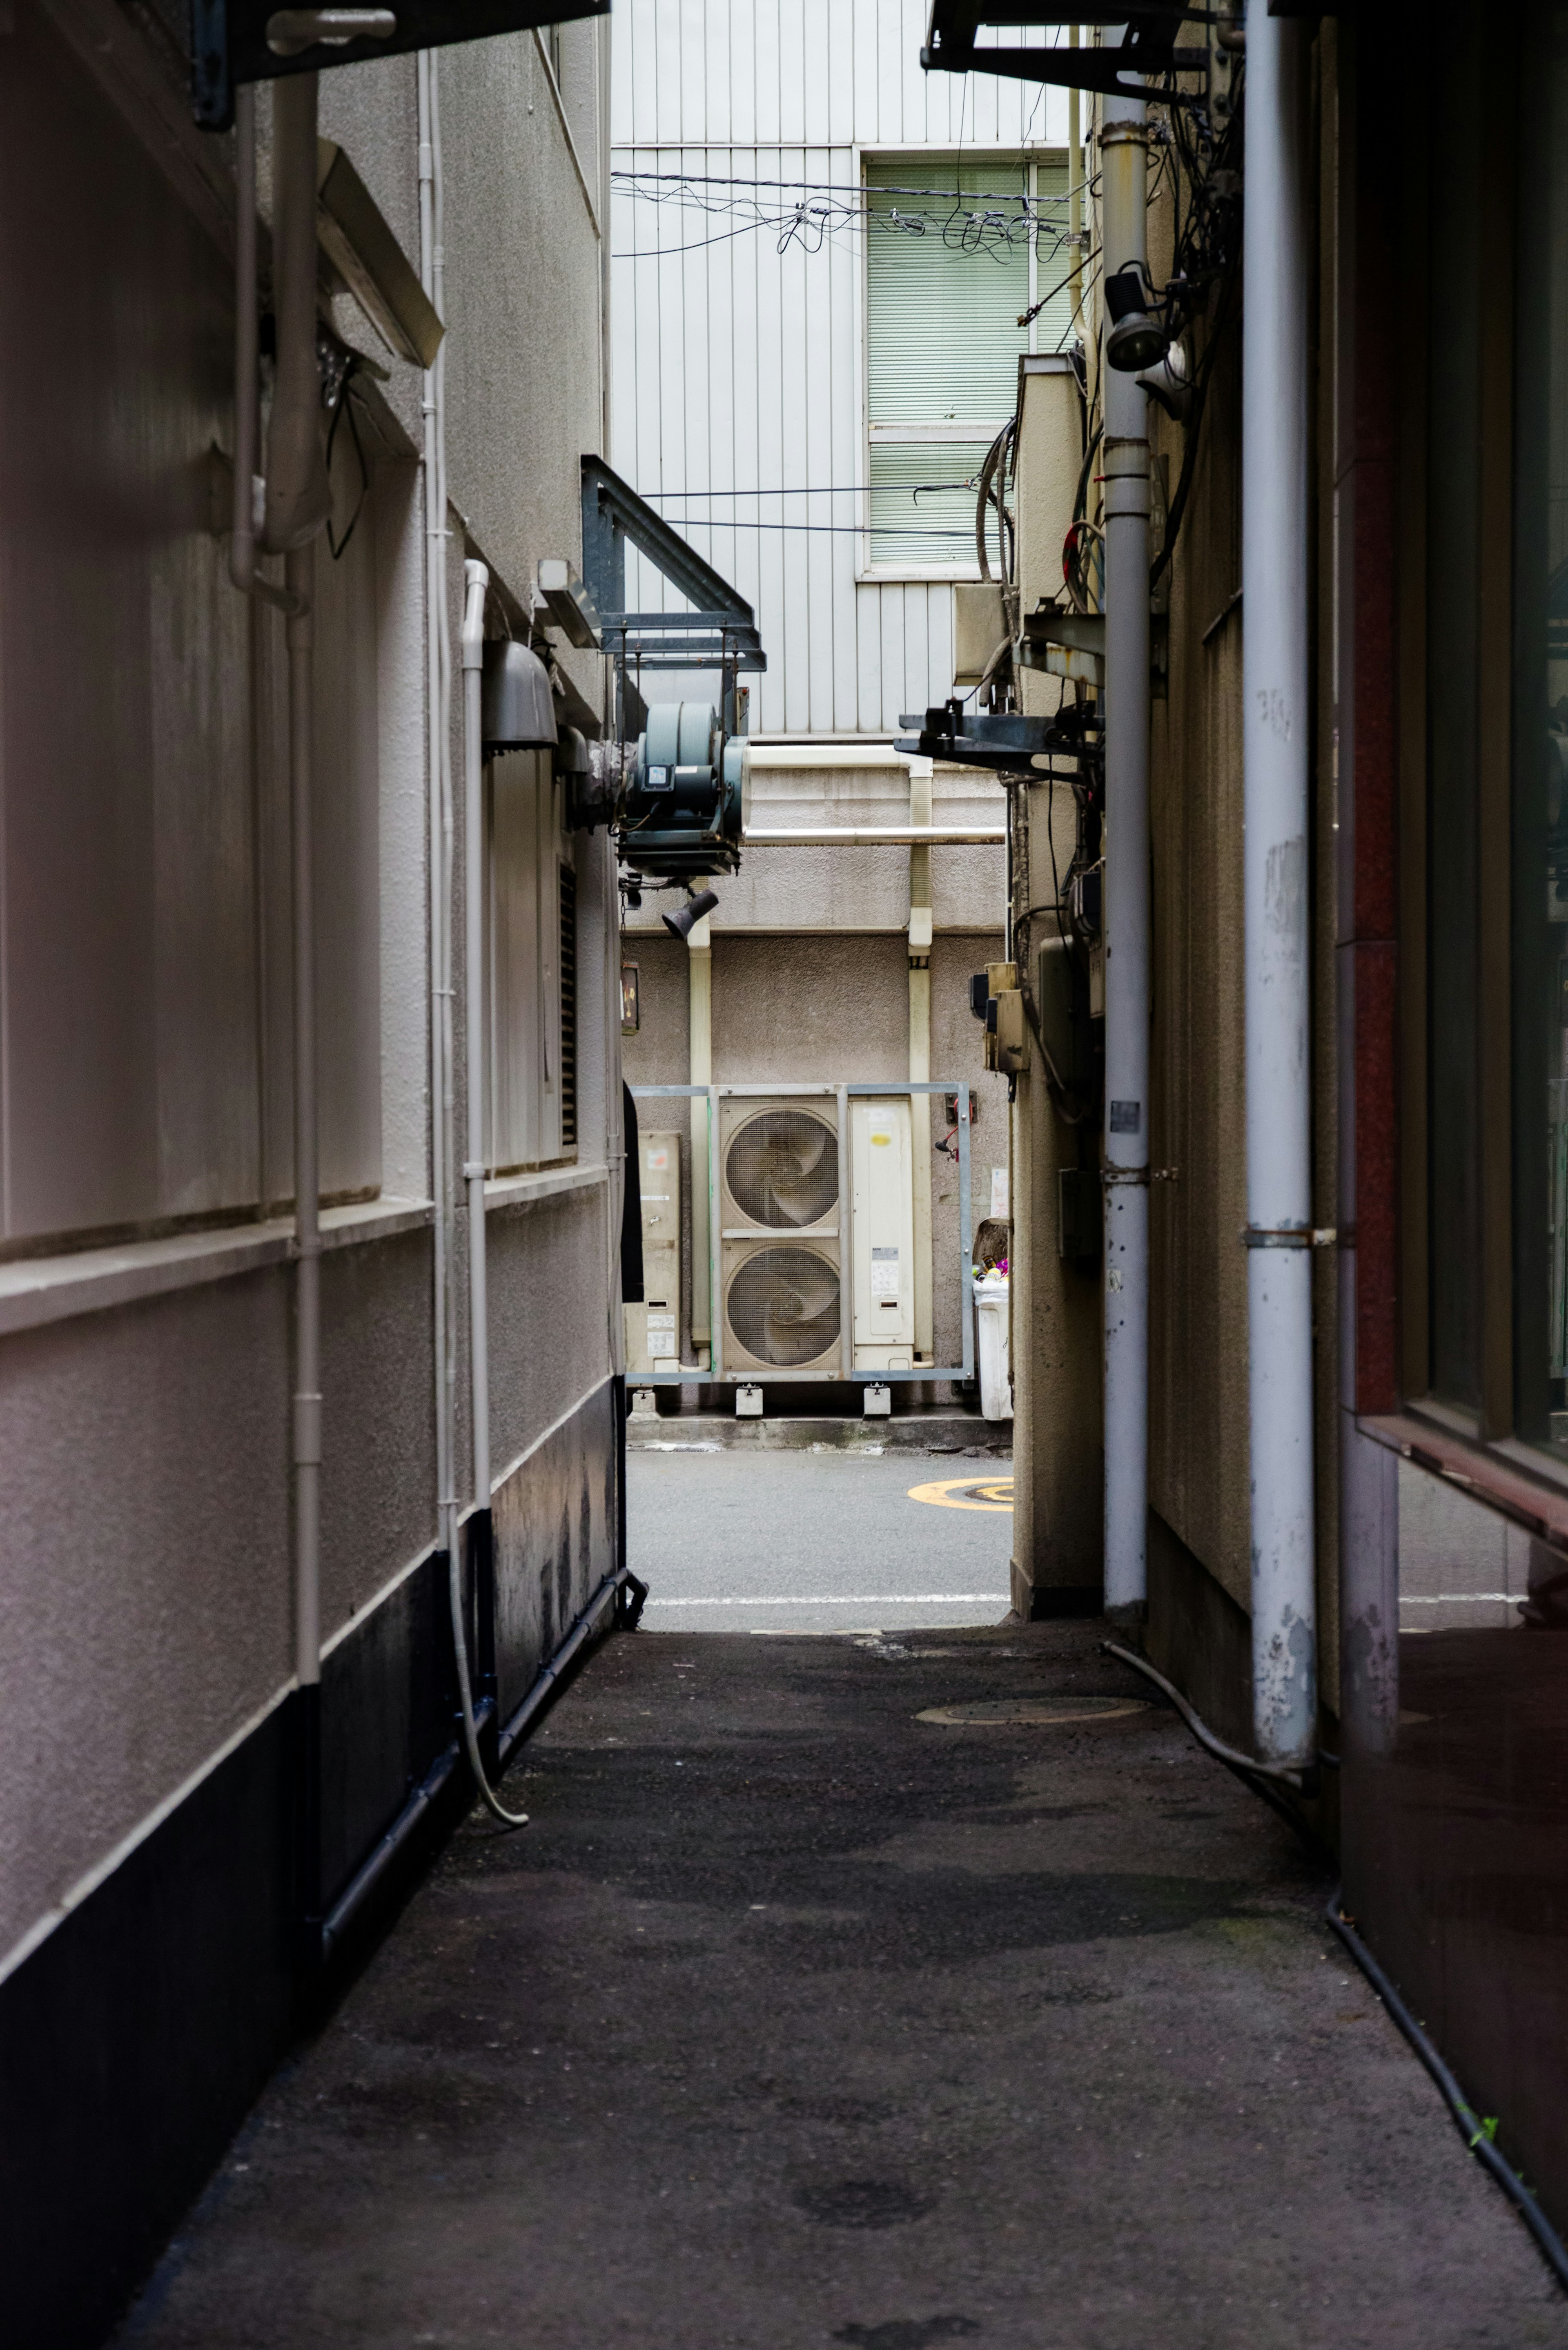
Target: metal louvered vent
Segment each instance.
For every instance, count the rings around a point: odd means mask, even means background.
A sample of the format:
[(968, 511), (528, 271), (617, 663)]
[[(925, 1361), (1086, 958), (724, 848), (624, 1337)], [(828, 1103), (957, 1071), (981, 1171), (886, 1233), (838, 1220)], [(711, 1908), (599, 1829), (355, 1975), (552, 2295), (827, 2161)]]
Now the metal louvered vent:
[(756, 1361), (784, 1368), (798, 1367), (813, 1362), (837, 1346), (840, 1327), (839, 1276), (826, 1257), (804, 1246), (761, 1247), (743, 1260), (730, 1282), (725, 1306), (728, 1329), (738, 1345)]
[(726, 1180), (732, 1199), (747, 1219), (774, 1230), (792, 1230), (816, 1223), (835, 1207), (838, 1194), (837, 1138), (834, 1127), (823, 1118), (799, 1109), (769, 1110), (749, 1120), (732, 1137), (726, 1156)]

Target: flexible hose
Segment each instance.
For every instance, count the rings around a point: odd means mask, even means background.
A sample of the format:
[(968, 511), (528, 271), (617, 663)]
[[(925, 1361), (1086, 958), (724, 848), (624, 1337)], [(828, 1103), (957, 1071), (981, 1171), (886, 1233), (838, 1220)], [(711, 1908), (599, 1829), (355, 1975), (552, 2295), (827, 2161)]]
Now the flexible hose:
[(1218, 1739), (1187, 1701), (1179, 1690), (1145, 1659), (1119, 1644), (1105, 1640), (1100, 1644), (1102, 1650), (1126, 1663), (1158, 1687), (1174, 1704), (1199, 1742), (1218, 1759), (1232, 1768), (1255, 1777), (1284, 1783), (1299, 1793), (1302, 1773), (1296, 1766), (1262, 1762)]
[(488, 1811), (501, 1825), (513, 1829), (527, 1824), (528, 1814), (508, 1812), (489, 1783), (480, 1752), (468, 1658), (460, 1553), (455, 1543), (449, 1549), (449, 1596), (465, 1751), (475, 1785)]
[(1493, 2145), (1486, 2126), (1462, 2095), (1458, 2081), (1343, 1909), (1343, 1887), (1337, 1885), (1325, 1910), (1326, 1920), (1384, 2003), (1389, 2014), (1438, 2087), (1469, 2148), (1514, 2205), (1559, 2283), (1568, 2290), (1568, 2250), (1541, 2211), (1534, 2196)]

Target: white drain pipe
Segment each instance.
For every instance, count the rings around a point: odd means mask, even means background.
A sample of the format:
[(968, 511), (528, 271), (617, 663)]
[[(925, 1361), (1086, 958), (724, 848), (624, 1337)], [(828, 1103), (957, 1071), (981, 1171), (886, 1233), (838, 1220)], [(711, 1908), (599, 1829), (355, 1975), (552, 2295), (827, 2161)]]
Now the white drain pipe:
[[(1104, 932), (1106, 966), (1105, 1290), (1105, 1604), (1107, 1608), (1142, 1607), (1147, 1595), (1148, 1242), (1149, 906), (1149, 466), (1146, 395), (1131, 374), (1113, 369), (1102, 359), (1106, 555), (1106, 779)], [(1104, 268), (1106, 277), (1128, 263), (1146, 263), (1146, 107), (1141, 101), (1106, 97), (1102, 125)]]
[(490, 575), (484, 563), (470, 558), (464, 565), (465, 600), (461, 641), (464, 697), (464, 899), (466, 1184), (470, 1287), (470, 1390), (473, 1509), (488, 1513), (491, 1506), (491, 1467), (485, 1183), (486, 1022), (485, 1018), (483, 889), (484, 866), (482, 699), (484, 610)]
[[(444, 423), (444, 338), (422, 382), (429, 798), (429, 878), (431, 1173), (433, 1216), (432, 1323), (438, 1541), (451, 1556), (458, 1543), (455, 1466), (456, 1333), (452, 1296), (455, 1176), (452, 924), (453, 822), (450, 733), (451, 652), (447, 603), (447, 510)], [(421, 51), (417, 62), (421, 281), (439, 315), (444, 317), (442, 192), (437, 52)]]
[(1305, 1766), (1314, 1758), (1317, 1711), (1312, 1311), (1311, 1094), (1308, 856), (1307, 267), (1300, 25), (1257, 9), (1249, 11), (1242, 373), (1245, 1013), (1251, 1570), (1254, 1741), (1261, 1760)]

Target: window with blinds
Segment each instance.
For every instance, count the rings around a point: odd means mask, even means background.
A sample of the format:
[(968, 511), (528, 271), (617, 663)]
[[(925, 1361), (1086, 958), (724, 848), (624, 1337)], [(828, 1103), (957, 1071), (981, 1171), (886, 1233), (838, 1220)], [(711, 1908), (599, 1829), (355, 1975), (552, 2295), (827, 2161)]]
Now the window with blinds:
[[(1066, 347), (1075, 328), (1066, 281), (1074, 257), (1063, 241), (1068, 223), (1065, 155), (974, 160), (923, 154), (864, 159), (869, 217), (867, 232), (867, 400), (871, 565), (901, 573), (974, 571), (976, 481), (988, 447), (1015, 409), (1019, 355)], [(1033, 325), (1018, 320), (1042, 295), (1050, 297)]]

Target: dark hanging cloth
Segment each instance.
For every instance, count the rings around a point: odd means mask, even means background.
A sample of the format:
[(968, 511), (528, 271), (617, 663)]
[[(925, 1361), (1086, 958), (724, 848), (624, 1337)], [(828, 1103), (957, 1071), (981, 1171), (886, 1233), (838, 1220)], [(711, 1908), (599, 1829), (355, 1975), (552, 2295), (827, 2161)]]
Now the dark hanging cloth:
[(631, 1089), (623, 1083), (624, 1170), (623, 1204), (620, 1245), (622, 1299), (628, 1304), (645, 1301), (643, 1253), (640, 1209), (640, 1159), (637, 1110)]

